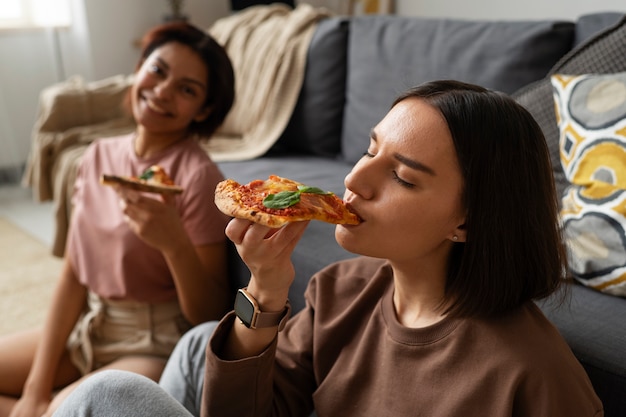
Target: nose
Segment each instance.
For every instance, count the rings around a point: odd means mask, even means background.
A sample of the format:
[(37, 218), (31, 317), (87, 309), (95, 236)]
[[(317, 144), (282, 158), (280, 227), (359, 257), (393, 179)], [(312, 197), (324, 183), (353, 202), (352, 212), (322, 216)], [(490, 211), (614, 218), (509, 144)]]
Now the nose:
[(347, 190), (365, 199), (371, 199), (374, 195), (374, 189), (373, 184), (374, 178), (372, 174), (369, 170), (368, 159), (365, 157), (358, 161), (354, 166), (350, 172), (346, 176), (344, 180), (344, 184)]
[(156, 96), (161, 99), (166, 99), (170, 98), (172, 94), (173, 88), (172, 82), (168, 80), (162, 80), (154, 87), (154, 91)]

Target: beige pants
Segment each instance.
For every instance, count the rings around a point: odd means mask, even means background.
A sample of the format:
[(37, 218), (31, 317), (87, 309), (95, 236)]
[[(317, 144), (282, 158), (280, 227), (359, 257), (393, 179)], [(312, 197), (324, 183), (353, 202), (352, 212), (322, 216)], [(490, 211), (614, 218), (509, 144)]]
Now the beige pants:
[(118, 301), (103, 299), (92, 293), (89, 293), (87, 310), (78, 322), (69, 337), (67, 346), (73, 363), (83, 375), (108, 364), (124, 356), (135, 355), (152, 356), (167, 359), (181, 335), (191, 327), (182, 314), (178, 301), (156, 304), (127, 301)]

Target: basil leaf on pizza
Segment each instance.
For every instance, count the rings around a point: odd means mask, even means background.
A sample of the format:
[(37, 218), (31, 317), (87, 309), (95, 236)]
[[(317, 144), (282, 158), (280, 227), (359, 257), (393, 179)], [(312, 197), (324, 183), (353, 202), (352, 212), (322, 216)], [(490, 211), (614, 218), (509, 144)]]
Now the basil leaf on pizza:
[(264, 198), (263, 203), (265, 207), (277, 209), (287, 208), (300, 202), (300, 194), (305, 193), (327, 195), (333, 194), (325, 191), (317, 187), (312, 187), (299, 184), (296, 191), (281, 191), (275, 194), (269, 194)]
[(263, 205), (266, 207), (276, 209), (281, 209), (289, 207), (296, 204), (300, 201), (300, 193), (297, 191), (282, 191), (275, 194), (270, 194), (266, 196), (263, 200)]
[(271, 227), (280, 227), (289, 222), (311, 220), (318, 220), (335, 224), (359, 224), (361, 220), (343, 201), (333, 193), (325, 191), (317, 187), (308, 186), (292, 180), (271, 174), (267, 180), (254, 180), (247, 184), (242, 185), (231, 179), (224, 180), (217, 185), (215, 193), (215, 203), (222, 212), (233, 217), (244, 218)]
[(333, 194), (329, 192), (327, 192), (317, 187), (306, 186), (304, 185), (299, 185), (297, 190), (301, 193), (323, 194)]

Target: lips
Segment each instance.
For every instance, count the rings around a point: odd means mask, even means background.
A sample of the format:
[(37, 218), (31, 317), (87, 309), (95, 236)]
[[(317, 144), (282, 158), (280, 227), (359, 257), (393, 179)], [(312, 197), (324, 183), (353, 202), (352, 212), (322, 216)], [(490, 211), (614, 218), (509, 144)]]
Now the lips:
[(146, 96), (142, 96), (143, 101), (145, 102), (147, 106), (151, 111), (160, 115), (171, 115), (171, 113), (170, 112), (155, 101)]
[(364, 221), (363, 217), (357, 212), (351, 204), (346, 202), (345, 204), (347, 209), (358, 217), (361, 221), (362, 222)]
[(167, 112), (153, 102), (149, 100), (147, 100), (147, 104), (150, 109), (156, 112), (161, 114), (165, 114)]

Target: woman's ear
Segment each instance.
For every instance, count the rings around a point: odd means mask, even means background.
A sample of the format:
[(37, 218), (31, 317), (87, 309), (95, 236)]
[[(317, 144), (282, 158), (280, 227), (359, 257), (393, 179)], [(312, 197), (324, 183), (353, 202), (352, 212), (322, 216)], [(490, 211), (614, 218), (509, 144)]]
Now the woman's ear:
[(467, 231), (465, 225), (465, 223), (464, 223), (456, 227), (449, 239), (454, 242), (464, 242), (466, 241)]
[(211, 113), (212, 111), (212, 107), (206, 106), (199, 111), (194, 118), (193, 117), (194, 122), (201, 122), (205, 120)]

